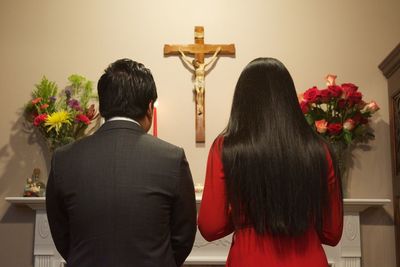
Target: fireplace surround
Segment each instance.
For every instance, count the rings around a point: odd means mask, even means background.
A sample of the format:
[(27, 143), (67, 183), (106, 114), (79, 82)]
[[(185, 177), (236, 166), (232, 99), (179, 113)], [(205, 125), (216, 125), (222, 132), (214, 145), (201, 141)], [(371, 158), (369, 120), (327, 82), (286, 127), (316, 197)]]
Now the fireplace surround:
[[(323, 246), (331, 267), (360, 267), (362, 255), (361, 250), (360, 221), (359, 217), (361, 212), (368, 208), (375, 207), (381, 207), (391, 202), (389, 199), (344, 199), (344, 224), (342, 238), (336, 247)], [(52, 240), (46, 214), (45, 201), (45, 197), (7, 197), (5, 200), (14, 205), (25, 205), (36, 211), (33, 256), (34, 254), (34, 267), (59, 267), (64, 266), (64, 261), (57, 251)], [(185, 262), (185, 266), (190, 265), (195, 267), (197, 265), (224, 265), (229, 249), (231, 242), (231, 236), (226, 237), (212, 242), (208, 242), (197, 232), (195, 242), (191, 253)], [(201, 194), (196, 194), (197, 205), (201, 205)]]

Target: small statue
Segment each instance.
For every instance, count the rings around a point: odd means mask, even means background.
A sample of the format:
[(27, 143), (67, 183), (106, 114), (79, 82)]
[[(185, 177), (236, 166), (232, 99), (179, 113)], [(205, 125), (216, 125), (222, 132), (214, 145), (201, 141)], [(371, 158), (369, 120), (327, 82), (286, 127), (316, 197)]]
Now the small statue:
[(194, 185), (195, 191), (195, 193), (203, 193), (204, 187), (205, 186), (201, 183), (197, 183)]
[(23, 196), (26, 197), (43, 197), (45, 194), (46, 185), (40, 180), (40, 169), (36, 167), (33, 171), (32, 176), (28, 178), (24, 189), (24, 192)]

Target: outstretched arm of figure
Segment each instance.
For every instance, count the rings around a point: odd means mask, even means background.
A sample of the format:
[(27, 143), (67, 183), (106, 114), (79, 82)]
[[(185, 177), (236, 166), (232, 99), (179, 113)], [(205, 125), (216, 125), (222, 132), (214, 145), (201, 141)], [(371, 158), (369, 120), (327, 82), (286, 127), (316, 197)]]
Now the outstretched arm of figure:
[(221, 51), (221, 47), (218, 47), (217, 49), (209, 61), (209, 62), (206, 63), (205, 66), (206, 67), (211, 64), (213, 64), (218, 57), (217, 56), (220, 51)]
[(192, 67), (193, 67), (192, 60), (184, 54), (182, 50), (180, 49), (179, 48), (180, 55), (181, 53), (181, 58), (183, 59), (186, 64)]

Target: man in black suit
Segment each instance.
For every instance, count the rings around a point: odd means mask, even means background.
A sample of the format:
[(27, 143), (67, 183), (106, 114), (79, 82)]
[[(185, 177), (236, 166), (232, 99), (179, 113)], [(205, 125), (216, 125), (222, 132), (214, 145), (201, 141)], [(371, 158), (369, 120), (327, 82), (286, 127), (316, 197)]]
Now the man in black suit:
[(127, 59), (121, 59), (110, 65), (98, 81), (99, 109), (106, 122), (92, 135), (56, 150), (53, 155), (46, 194), (46, 206), (51, 233), (57, 249), (66, 261), (68, 267), (101, 267), (150, 266), (171, 267), (181, 266), (192, 249), (196, 230), (196, 211), (193, 180), (183, 149), (146, 134), (152, 123), (153, 105), (157, 97), (156, 87), (150, 71), (141, 64)]

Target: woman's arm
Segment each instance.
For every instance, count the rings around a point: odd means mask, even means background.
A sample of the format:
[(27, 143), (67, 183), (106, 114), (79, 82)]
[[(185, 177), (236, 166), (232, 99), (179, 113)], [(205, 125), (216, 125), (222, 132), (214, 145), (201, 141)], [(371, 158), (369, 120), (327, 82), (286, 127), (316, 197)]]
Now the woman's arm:
[(321, 243), (334, 246), (340, 241), (342, 235), (343, 225), (343, 203), (341, 191), (341, 185), (339, 179), (335, 174), (332, 161), (331, 156), (329, 152), (327, 152), (327, 159), (329, 168), (328, 171), (328, 205), (325, 209), (323, 215), (323, 223), (322, 232), (320, 236)]
[(227, 210), (226, 196), (225, 179), (221, 157), (223, 138), (219, 137), (214, 142), (210, 149), (207, 166), (204, 190), (198, 218), (198, 227), (203, 237), (208, 241), (212, 241), (223, 237), (233, 232), (234, 228)]

